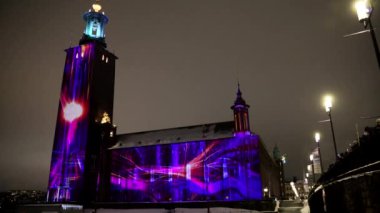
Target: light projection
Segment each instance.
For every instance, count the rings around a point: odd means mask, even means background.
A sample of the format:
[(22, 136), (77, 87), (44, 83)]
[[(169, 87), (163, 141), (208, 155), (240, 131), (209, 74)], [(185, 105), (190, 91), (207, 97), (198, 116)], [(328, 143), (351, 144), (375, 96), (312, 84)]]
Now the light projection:
[(83, 186), (84, 176), (85, 155), (88, 135), (88, 111), (90, 91), (91, 68), (92, 64), (91, 62), (95, 56), (94, 52), (95, 44), (87, 44), (67, 49), (67, 54), (64, 71), (57, 122), (51, 164), (48, 188), (48, 201), (54, 202), (71, 201), (77, 201)]
[(160, 145), (140, 147), (117, 149), (112, 150), (111, 180), (111, 195), (110, 200), (120, 202), (184, 202), (189, 201), (193, 202), (202, 201), (238, 201), (257, 200), (262, 198), (262, 189), (261, 178), (259, 172), (259, 155), (258, 140), (257, 136), (242, 134), (231, 138)]
[(74, 101), (69, 103), (63, 108), (63, 116), (66, 121), (71, 122), (76, 119), (80, 117), (82, 115), (83, 111), (83, 107), (79, 104)]

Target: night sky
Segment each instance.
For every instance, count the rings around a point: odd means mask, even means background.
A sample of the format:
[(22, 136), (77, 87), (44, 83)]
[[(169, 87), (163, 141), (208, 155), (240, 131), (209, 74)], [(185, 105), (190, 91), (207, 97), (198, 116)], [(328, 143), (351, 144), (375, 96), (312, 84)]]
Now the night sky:
[[(329, 93), (335, 96), (333, 115), (338, 148), (342, 153), (355, 138), (355, 124), (359, 125), (360, 134), (366, 126), (375, 124), (374, 119), (364, 120), (359, 117), (380, 115), (380, 75), (369, 33), (346, 38), (344, 35), (363, 30), (353, 10), (351, 1), (336, 0), (332, 1), (308, 0), (267, 1), (241, 0), (108, 0), (101, 3), (110, 20), (106, 28), (106, 40), (109, 50), (117, 55), (114, 112), (114, 123), (118, 125), (118, 133), (127, 133), (233, 120), (230, 108), (235, 98), (237, 83), (239, 79), (244, 98), (250, 106), (251, 130), (260, 135), (270, 154), (275, 144), (287, 155), (286, 177), (297, 176), (301, 178), (310, 152), (316, 145), (313, 141), (313, 134), (317, 129), (322, 133), (321, 147), (325, 168), (333, 161), (333, 147), (329, 124), (317, 122), (328, 118), (321, 103), (323, 94)], [(0, 40), (2, 48), (0, 56), (0, 109), (2, 113), (0, 127), (0, 191), (14, 189), (33, 189), (46, 190), (65, 56), (64, 49), (79, 43), (85, 24), (81, 16), (91, 7), (92, 1), (82, 0), (18, 0), (0, 2)], [(374, 5), (373, 26), (380, 26), (380, 5)]]

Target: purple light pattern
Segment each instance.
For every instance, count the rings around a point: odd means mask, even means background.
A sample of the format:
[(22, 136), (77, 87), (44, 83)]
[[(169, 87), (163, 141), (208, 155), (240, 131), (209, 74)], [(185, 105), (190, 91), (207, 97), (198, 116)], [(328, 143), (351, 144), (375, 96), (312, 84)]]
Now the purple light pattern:
[[(111, 196), (110, 200), (114, 201), (135, 202), (164, 202), (229, 200), (234, 201), (261, 199), (262, 193), (261, 178), (259, 172), (259, 153), (257, 136), (244, 133), (238, 133), (232, 138), (141, 147), (112, 150)], [(80, 201), (82, 196), (84, 181), (85, 160), (88, 136), (89, 116), (88, 117), (92, 62), (95, 56), (93, 44), (87, 44), (68, 49), (64, 71), (51, 165), (48, 189), (48, 202)], [(75, 106), (68, 117), (66, 106), (71, 106), (75, 102)]]
[[(48, 188), (48, 201), (52, 202), (73, 201), (78, 201), (83, 186), (84, 164), (87, 141), (88, 133), (88, 112), (90, 88), (91, 70), (91, 62), (94, 57), (94, 44), (87, 44), (68, 49), (65, 65), (62, 85), (60, 99), (52, 157)], [(74, 107), (68, 116), (67, 106)], [(80, 114), (78, 110), (80, 107)]]
[(262, 198), (262, 192), (261, 177), (259, 173), (259, 157), (258, 140), (257, 136), (244, 134), (240, 134), (232, 138), (192, 142), (120, 149), (112, 150), (111, 200), (121, 202), (172, 202), (195, 201), (216, 201), (227, 200), (232, 201), (255, 200)]

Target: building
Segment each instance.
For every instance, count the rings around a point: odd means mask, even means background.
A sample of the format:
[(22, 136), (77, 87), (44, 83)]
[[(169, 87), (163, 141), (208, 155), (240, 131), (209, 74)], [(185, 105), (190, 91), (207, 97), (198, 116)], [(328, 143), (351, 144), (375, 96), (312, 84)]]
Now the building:
[(66, 57), (55, 133), (48, 188), (48, 200), (52, 202), (93, 200), (88, 196), (95, 193), (97, 178), (94, 174), (95, 173), (90, 166), (96, 153), (101, 139), (97, 131), (97, 124), (101, 119), (105, 111), (112, 119), (114, 90), (115, 68), (115, 61), (118, 57), (106, 50), (104, 31), (105, 24), (108, 22), (108, 18), (102, 13), (100, 4), (94, 4), (92, 9), (88, 12), (83, 17), (86, 22), (86, 27), (82, 38), (79, 43), (79, 46), (73, 47), (66, 50)]
[(109, 19), (104, 14), (100, 5), (96, 3), (84, 16), (86, 27), (78, 46), (67, 49), (67, 54), (64, 71), (58, 115), (56, 127), (47, 197), (49, 202), (71, 202), (83, 204), (98, 202), (157, 203), (164, 202), (205, 202), (248, 201), (261, 200), (263, 196), (263, 183), (270, 188), (271, 196), (281, 196), (280, 181), (280, 168), (267, 152), (258, 135), (250, 131), (248, 106), (244, 100), (239, 85), (236, 99), (232, 107), (234, 117), (232, 121), (128, 134), (116, 134), (116, 126), (112, 124), (115, 69), (116, 56), (106, 50), (104, 28)]
[(285, 174), (284, 167), (286, 163), (286, 154), (281, 155), (279, 149), (277, 145), (276, 144), (273, 150), (273, 157), (279, 167), (279, 171), (280, 173), (279, 177), (280, 189), (280, 198), (283, 199), (285, 195)]

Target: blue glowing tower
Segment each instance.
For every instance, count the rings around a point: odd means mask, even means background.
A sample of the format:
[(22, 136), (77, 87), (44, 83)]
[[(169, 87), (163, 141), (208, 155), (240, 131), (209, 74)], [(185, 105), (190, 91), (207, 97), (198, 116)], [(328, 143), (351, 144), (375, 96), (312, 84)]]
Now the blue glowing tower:
[(86, 201), (95, 200), (95, 196), (99, 187), (99, 181), (103, 175), (99, 165), (102, 164), (101, 149), (103, 140), (105, 135), (112, 137), (115, 133), (115, 129), (111, 124), (113, 112), (114, 85), (115, 73), (115, 61), (117, 57), (106, 50), (104, 28), (108, 20), (101, 8), (100, 4), (94, 3), (91, 10), (83, 16), (86, 23), (84, 34), (78, 46), (67, 49), (67, 53), (64, 70), (54, 141), (49, 179), (47, 200), (50, 202), (72, 202), (85, 203)]
[(104, 28), (105, 26), (108, 22), (108, 17), (106, 16), (105, 15), (104, 11), (101, 11), (102, 8), (101, 8), (100, 4), (93, 4), (92, 9), (92, 11), (90, 8), (89, 12), (85, 13), (83, 17), (86, 23), (86, 25), (83, 36), (79, 44), (83, 44), (95, 41), (102, 44), (106, 47), (105, 40), (105, 33)]

